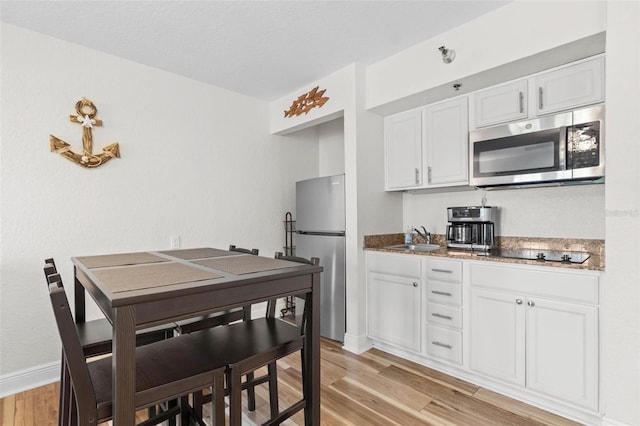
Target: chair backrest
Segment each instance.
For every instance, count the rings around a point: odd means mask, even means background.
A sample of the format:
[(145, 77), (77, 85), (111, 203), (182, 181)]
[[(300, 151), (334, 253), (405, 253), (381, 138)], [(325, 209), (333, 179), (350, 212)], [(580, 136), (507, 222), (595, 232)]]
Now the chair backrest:
[(237, 247), (234, 245), (230, 245), (229, 247), (229, 251), (239, 252), (253, 255), (257, 255), (259, 254), (259, 250), (257, 249), (248, 249)]
[(308, 259), (302, 257), (294, 256), (286, 256), (281, 252), (276, 252), (275, 254), (275, 258), (278, 259), (286, 260), (301, 263), (313, 265), (317, 266), (318, 264), (319, 266), (319, 261), (320, 259), (316, 257), (312, 257)]
[[(309, 259), (297, 256), (289, 256), (285, 255), (281, 252), (275, 252), (275, 259), (279, 259), (317, 266), (319, 265), (319, 261), (320, 259), (316, 257), (312, 257)], [(267, 316), (271, 316), (275, 315), (275, 311), (276, 305), (275, 301), (269, 301), (267, 307)], [(306, 303), (301, 318), (300, 316), (300, 321), (297, 325), (301, 328), (301, 331), (303, 331), (306, 320)]]
[(45, 265), (43, 269), (45, 277), (47, 283), (47, 287), (48, 287), (50, 283), (48, 279), (49, 275), (56, 274), (57, 272), (57, 268), (55, 264), (55, 262), (53, 258), (47, 258), (49, 259), (45, 259)]
[(96, 424), (97, 411), (96, 396), (77, 331), (60, 275), (56, 273), (48, 276), (50, 298), (57, 326), (60, 336), (64, 355), (62, 362), (66, 362), (78, 406), (79, 412), (91, 413), (90, 418), (94, 419), (94, 424)]

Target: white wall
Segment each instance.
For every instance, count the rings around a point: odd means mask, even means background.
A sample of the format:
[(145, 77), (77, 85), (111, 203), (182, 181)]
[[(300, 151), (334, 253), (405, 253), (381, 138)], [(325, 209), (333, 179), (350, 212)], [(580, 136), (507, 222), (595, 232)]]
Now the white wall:
[(605, 184), (560, 187), (517, 189), (484, 191), (480, 190), (432, 194), (418, 194), (404, 193), (403, 198), (403, 228), (396, 231), (400, 232), (408, 226), (425, 226), (430, 233), (444, 234), (447, 223), (446, 208), (456, 206), (472, 206), (481, 205), (483, 196), (487, 198), (487, 205), (499, 207), (499, 218), (497, 222), (496, 235), (503, 236), (596, 239), (605, 239), (604, 224), (605, 217), (604, 200)]
[(603, 306), (604, 368), (603, 375), (605, 410), (606, 418), (631, 425), (640, 425), (640, 209), (640, 145), (639, 141), (640, 127), (640, 3), (633, 1), (609, 1), (607, 11), (607, 65), (606, 69), (607, 103), (606, 119), (608, 143), (606, 149), (607, 166), (606, 201), (606, 265), (605, 302)]
[[(367, 70), (366, 108), (373, 108), (446, 85), (453, 95), (449, 82), (463, 82), (463, 91), (471, 84), (478, 84), (482, 81), (468, 81), (471, 75), (481, 75), (490, 80), (498, 75), (496, 68), (585, 37), (604, 31), (606, 27), (606, 1), (547, 1), (515, 0), (478, 18), (369, 66)], [(450, 64), (443, 63), (438, 47), (443, 45), (456, 51), (456, 59)], [(547, 67), (561, 64), (548, 57)], [(526, 65), (534, 67), (544, 65), (540, 60)], [(575, 52), (563, 52), (561, 60)], [(530, 69), (529, 73), (541, 70), (542, 69)], [(491, 73), (484, 72), (492, 69)]]
[[(318, 175), (318, 144), (315, 132), (299, 132), (294, 136), (270, 136), (269, 104), (257, 100), (2, 23), (1, 30), (1, 226), (0, 377), (60, 359), (59, 342), (42, 277), (43, 258), (54, 256), (68, 288), (73, 283), (70, 256), (169, 248), (169, 236), (180, 235), (183, 247), (240, 245), (259, 248), (267, 256), (283, 246), (283, 221), (286, 210), (293, 211), (294, 181)], [(122, 157), (93, 170), (83, 169), (49, 150), (49, 134), (54, 134), (71, 143), (74, 150), (80, 150), (81, 126), (68, 120), (77, 100), (84, 96), (94, 101), (104, 125), (94, 128), (94, 152), (114, 140), (120, 143)], [(92, 318), (99, 315), (95, 306), (89, 313)]]
[(341, 117), (317, 126), (319, 157), (319, 176), (327, 176), (341, 174), (345, 173), (344, 150), (344, 119)]

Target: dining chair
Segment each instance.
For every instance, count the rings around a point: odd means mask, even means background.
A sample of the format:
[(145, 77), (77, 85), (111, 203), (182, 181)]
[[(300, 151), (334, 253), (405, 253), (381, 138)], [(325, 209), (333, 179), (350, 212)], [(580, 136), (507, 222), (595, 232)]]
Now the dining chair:
[[(84, 356), (88, 358), (112, 353), (112, 324), (105, 318), (95, 320), (74, 322)], [(61, 366), (60, 379), (60, 393), (59, 414), (62, 419), (62, 423), (66, 425), (70, 414), (70, 406), (72, 399), (70, 382), (64, 361)], [(166, 339), (174, 335), (173, 324), (140, 330), (136, 332), (136, 345), (140, 346)], [(52, 280), (60, 280), (54, 258), (47, 258), (43, 269), (47, 285), (51, 285)], [(149, 416), (155, 415), (156, 407), (149, 407)], [(174, 421), (169, 420), (170, 426), (176, 425)], [(175, 401), (169, 404), (175, 406)]]
[[(224, 325), (227, 325), (237, 321), (245, 321), (251, 319), (251, 305), (247, 305), (240, 307), (226, 310), (209, 314), (195, 318), (191, 318), (175, 322), (176, 332), (179, 334), (190, 333)], [(202, 413), (202, 406), (206, 401), (206, 397), (203, 397), (202, 392), (197, 392), (192, 396), (194, 409), (200, 416)], [(250, 249), (242, 248), (235, 245), (230, 245), (228, 251), (258, 256), (260, 250), (254, 248)], [(255, 392), (253, 387), (248, 392), (248, 404), (250, 412), (255, 410)], [(253, 380), (253, 373), (249, 373), (247, 380)]]
[[(136, 348), (136, 392), (134, 398), (137, 410), (157, 405), (170, 400), (183, 399), (194, 391), (209, 386), (213, 387), (212, 420), (214, 425), (224, 425), (225, 418), (224, 407), (224, 376), (227, 363), (225, 347), (213, 342), (207, 342), (207, 336), (194, 333), (152, 343)], [(73, 398), (72, 410), (68, 419), (61, 419), (59, 424), (83, 426), (91, 426), (110, 420), (113, 414), (112, 387), (112, 360), (110, 355), (87, 362), (76, 325), (72, 316), (62, 281), (59, 274), (51, 274), (49, 278), (49, 295), (62, 344), (63, 354), (62, 361), (66, 366), (69, 375)], [(186, 405), (180, 405), (162, 412), (140, 425), (149, 425), (158, 424), (181, 413), (184, 420)]]
[[(95, 320), (76, 322), (76, 326), (85, 357), (90, 357), (112, 353), (112, 324), (105, 318), (100, 318)], [(136, 332), (136, 345), (139, 346), (166, 339), (173, 336), (174, 332), (174, 328), (173, 324), (169, 324), (145, 329)], [(49, 258), (45, 260), (44, 274), (46, 279), (49, 275), (58, 273), (54, 258)]]
[[(302, 374), (303, 381), (305, 376), (304, 349), (304, 333), (307, 314), (305, 306), (301, 321), (297, 324), (292, 324), (276, 317), (276, 299), (268, 301), (266, 316), (260, 319), (265, 325), (266, 330), (261, 336), (256, 336), (240, 345), (234, 361), (230, 361), (228, 368), (228, 386), (230, 390), (230, 419), (232, 425), (235, 418), (240, 420), (241, 412), (241, 390), (252, 388), (261, 383), (268, 382), (271, 419), (264, 424), (279, 424), (305, 407), (306, 403), (304, 392), (301, 399), (291, 405), (283, 411), (279, 410), (277, 379), (277, 360), (289, 355), (297, 351), (301, 352)], [(277, 251), (274, 258), (278, 259), (319, 266), (319, 258), (313, 257), (309, 259), (296, 256), (286, 256)], [(245, 383), (241, 383), (241, 377), (266, 365), (268, 373)], [(286, 334), (290, 339), (279, 339), (275, 336), (279, 333)], [(280, 344), (269, 344), (275, 340)]]
[[(242, 408), (242, 391), (247, 390), (249, 396), (251, 391), (255, 391), (255, 387), (263, 383), (268, 383), (269, 395), (270, 420), (264, 424), (279, 424), (305, 407), (306, 403), (304, 392), (302, 398), (291, 405), (283, 411), (279, 410), (277, 375), (277, 360), (299, 351), (301, 352), (302, 376), (304, 381), (306, 369), (304, 363), (304, 330), (306, 315), (306, 309), (302, 316), (303, 320), (297, 325), (275, 317), (276, 301), (272, 300), (267, 303), (266, 317), (252, 319), (226, 326), (211, 329), (208, 333), (217, 335), (210, 341), (218, 341), (229, 350), (226, 392), (229, 396), (230, 425), (237, 425), (241, 424)], [(308, 259), (292, 256), (284, 256), (277, 251), (275, 258), (313, 265), (319, 265), (319, 258)], [(256, 378), (254, 373), (266, 365), (267, 373)], [(203, 403), (209, 401), (210, 395), (203, 396), (200, 392)], [(247, 376), (246, 380), (242, 382), (242, 376)]]

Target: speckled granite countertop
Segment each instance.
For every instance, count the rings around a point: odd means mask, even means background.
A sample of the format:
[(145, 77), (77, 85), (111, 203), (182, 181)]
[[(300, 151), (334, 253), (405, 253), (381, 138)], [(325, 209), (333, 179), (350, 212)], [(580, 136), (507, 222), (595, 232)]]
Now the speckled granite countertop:
[[(497, 247), (503, 249), (522, 249), (583, 252), (591, 256), (582, 264), (560, 262), (518, 259), (501, 257), (482, 254), (475, 252), (457, 249), (447, 249), (446, 240), (443, 234), (432, 235), (432, 243), (440, 245), (444, 248), (428, 252), (417, 252), (408, 250), (384, 249), (388, 246), (404, 244), (404, 234), (394, 234), (372, 235), (364, 237), (364, 249), (392, 253), (404, 253), (418, 255), (508, 263), (555, 267), (559, 268), (604, 271), (605, 267), (604, 260), (604, 240), (518, 237), (496, 237)], [(424, 242), (418, 237), (417, 243)]]

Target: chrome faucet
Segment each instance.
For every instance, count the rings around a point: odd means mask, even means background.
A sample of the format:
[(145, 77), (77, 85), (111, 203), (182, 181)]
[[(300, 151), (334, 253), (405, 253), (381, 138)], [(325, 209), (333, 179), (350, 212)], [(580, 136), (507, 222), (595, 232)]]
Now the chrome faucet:
[(414, 228), (414, 231), (423, 238), (426, 244), (431, 244), (431, 235), (426, 229), (424, 226), (421, 226), (422, 232), (416, 228)]

